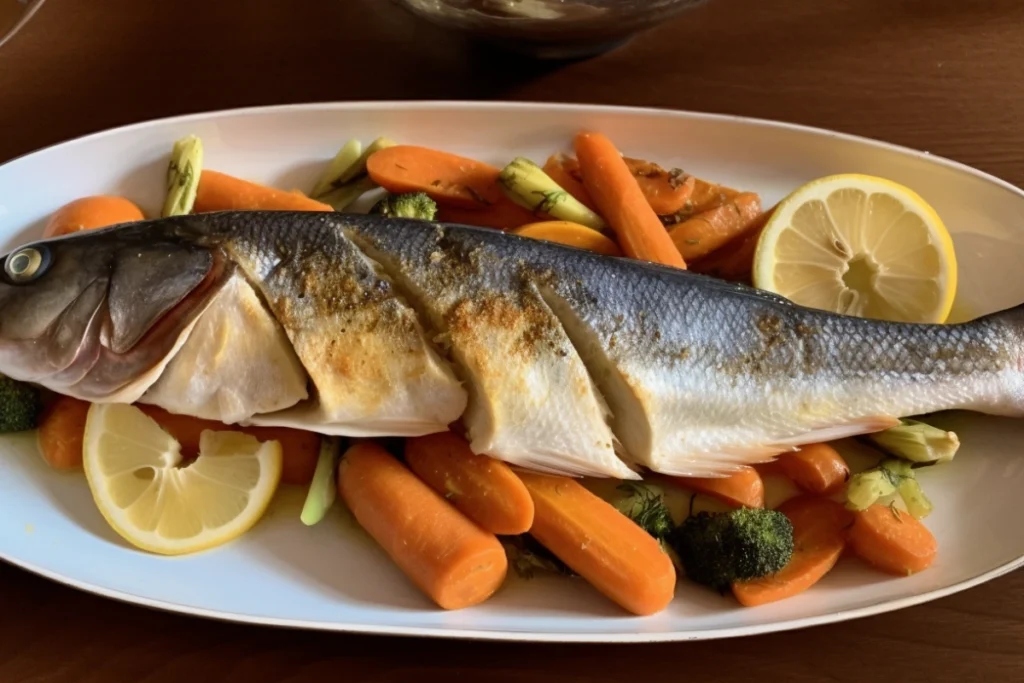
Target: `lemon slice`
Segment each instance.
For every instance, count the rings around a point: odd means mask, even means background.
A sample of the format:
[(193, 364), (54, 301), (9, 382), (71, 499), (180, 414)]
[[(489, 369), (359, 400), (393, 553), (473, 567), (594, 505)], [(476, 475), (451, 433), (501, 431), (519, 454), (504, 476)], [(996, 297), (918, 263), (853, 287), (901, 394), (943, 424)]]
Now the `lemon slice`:
[(93, 404), (89, 410), (83, 444), (83, 465), (92, 495), (102, 515), (116, 532), (138, 548), (160, 554), (173, 555), (195, 552), (226, 543), (248, 531), (263, 515), (277, 488), (282, 471), (282, 450), (278, 441), (260, 442), (253, 436), (231, 431), (204, 431), (200, 438), (200, 456), (183, 467), (179, 443), (137, 407), (123, 404)]
[(762, 232), (754, 259), (753, 276), (755, 286), (781, 295), (799, 304), (838, 313), (898, 322), (943, 323), (949, 315), (956, 294), (957, 268), (952, 240), (936, 211), (912, 190), (886, 179), (858, 174), (843, 174), (821, 178), (802, 186), (781, 202)]

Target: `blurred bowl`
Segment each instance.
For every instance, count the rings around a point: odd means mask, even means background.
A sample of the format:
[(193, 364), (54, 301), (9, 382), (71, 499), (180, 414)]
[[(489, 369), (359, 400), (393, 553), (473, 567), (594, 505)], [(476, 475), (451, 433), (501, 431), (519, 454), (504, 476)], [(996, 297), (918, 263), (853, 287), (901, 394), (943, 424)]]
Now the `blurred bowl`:
[(18, 33), (41, 6), (45, 0), (0, 0), (0, 48)]
[(621, 45), (637, 33), (703, 3), (708, 0), (393, 0), (414, 14), (437, 25), (466, 33), (477, 39), (541, 58), (565, 59), (591, 56)]

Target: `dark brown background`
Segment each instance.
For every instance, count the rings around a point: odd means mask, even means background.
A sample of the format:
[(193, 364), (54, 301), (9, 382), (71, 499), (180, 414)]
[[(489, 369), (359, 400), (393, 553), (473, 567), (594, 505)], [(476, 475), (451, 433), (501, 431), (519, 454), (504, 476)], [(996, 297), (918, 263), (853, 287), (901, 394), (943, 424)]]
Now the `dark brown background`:
[[(81, 134), (154, 117), (244, 105), (355, 99), (504, 99), (662, 106), (781, 119), (879, 138), (948, 156), (1024, 186), (1024, 3), (1014, 0), (775, 0), (716, 0), (622, 48), (594, 60), (569, 64), (536, 64), (482, 50), (414, 21), (382, 0), (162, 0), (49, 0), (25, 30), (0, 51), (0, 161)], [(86, 596), (0, 563), (0, 682), (215, 681), (619, 681), (624, 679), (705, 681), (786, 680), (792, 683), (835, 681), (1024, 681), (1024, 573), (1019, 572), (956, 596), (893, 614), (799, 632), (710, 643), (616, 646), (511, 645), (316, 634), (229, 625), (159, 613)]]

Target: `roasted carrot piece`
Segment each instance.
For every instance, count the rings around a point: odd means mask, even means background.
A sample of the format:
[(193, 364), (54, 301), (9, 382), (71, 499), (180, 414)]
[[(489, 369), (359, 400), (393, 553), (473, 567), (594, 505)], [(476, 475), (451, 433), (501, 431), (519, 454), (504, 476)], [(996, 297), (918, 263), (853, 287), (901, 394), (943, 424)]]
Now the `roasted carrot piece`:
[(748, 230), (709, 254), (691, 263), (689, 268), (693, 271), (734, 282), (750, 283), (754, 257), (760, 236), (768, 220), (774, 212), (775, 206), (761, 213)]
[(748, 232), (756, 227), (757, 220), (761, 213), (760, 199), (756, 193), (743, 192), (739, 194), (723, 205), (701, 213), (675, 226), (669, 233), (674, 244), (686, 260), (696, 260), (711, 253), (735, 238)]
[(436, 220), (442, 222), (492, 228), (503, 230), (510, 230), (537, 221), (539, 218), (526, 209), (503, 197), (498, 202), (492, 205), (471, 210), (457, 206), (439, 204)]
[(478, 604), (490, 597), (501, 585), (507, 573), (507, 560), (503, 547), (494, 535), (481, 529), (446, 501), (383, 448), (371, 442), (361, 442), (348, 449), (341, 461), (338, 472), (339, 493), (357, 521), (378, 543), (413, 583), (444, 609), (458, 609)]
[(485, 163), (430, 148), (407, 145), (396, 145), (375, 152), (367, 160), (367, 171), (373, 181), (390, 192), (397, 193), (423, 191), (439, 203), (471, 209), (478, 209), (496, 204), (504, 197), (497, 182), (500, 169)]
[(156, 406), (145, 404), (137, 404), (138, 408), (147, 414), (178, 441), (185, 457), (195, 457), (198, 453), (201, 433), (206, 430), (223, 431), (238, 431), (249, 434), (262, 441), (278, 440), (281, 444), (283, 455), (281, 482), (290, 484), (305, 485), (311, 483), (319, 455), (320, 435), (309, 431), (280, 427), (253, 427), (225, 424), (220, 422), (171, 413)]
[(536, 239), (555, 242), (609, 256), (622, 256), (622, 252), (613, 240), (599, 232), (583, 225), (566, 221), (546, 221), (526, 225), (514, 230), (515, 234)]
[(636, 179), (651, 208), (659, 215), (668, 215), (678, 213), (690, 200), (696, 185), (696, 178), (676, 169), (669, 171), (652, 162), (626, 157), (625, 161), (632, 174)]
[(53, 468), (59, 470), (76, 470), (82, 467), (84, 431), (90, 403), (69, 396), (58, 396), (45, 410), (41, 418), (37, 434), (38, 444), (44, 460)]
[(688, 202), (684, 209), (683, 213), (692, 216), (723, 205), (741, 193), (737, 190), (718, 184), (695, 178), (694, 186)]
[(495, 534), (512, 535), (526, 533), (532, 525), (534, 516), (534, 505), (528, 489), (506, 463), (473, 453), (465, 439), (449, 432), (407, 439), (405, 443), (405, 461), (409, 468), (422, 480), (483, 529)]
[(583, 184), (576, 159), (560, 154), (550, 156), (543, 167), (544, 172), (562, 188), (592, 211), (599, 211)]
[(144, 220), (144, 216), (140, 208), (122, 196), (98, 195), (76, 199), (64, 205), (51, 216), (43, 232), (43, 238), (59, 236), (85, 230), (97, 229), (117, 224)]
[(874, 504), (865, 510), (854, 513), (854, 520), (849, 537), (851, 548), (858, 556), (882, 571), (897, 575), (908, 575), (922, 571), (933, 563), (937, 553), (937, 541), (927, 527), (908, 513), (882, 504)]
[(204, 169), (201, 174), (196, 197), (193, 207), (195, 213), (230, 210), (328, 211), (334, 211), (330, 205), (311, 199), (297, 192), (280, 190), (245, 180), (212, 170)]
[(829, 499), (807, 496), (801, 496), (790, 500), (777, 508), (790, 519), (794, 530), (794, 552), (788, 564), (776, 574), (751, 581), (733, 583), (732, 588), (734, 595), (740, 603), (746, 606), (757, 606), (791, 597), (811, 587), (830, 571), (842, 553), (846, 543), (846, 535), (852, 522), (852, 515), (840, 504)]
[(668, 477), (668, 479), (686, 488), (715, 497), (725, 503), (737, 507), (744, 507), (759, 508), (764, 507), (764, 498), (765, 494), (763, 481), (757, 470), (751, 467), (746, 467), (726, 477), (714, 478), (682, 477)]
[(779, 467), (783, 474), (792, 480), (803, 490), (820, 495), (829, 495), (841, 489), (850, 476), (849, 466), (837, 451), (830, 445), (823, 443), (805, 445), (795, 452), (782, 454), (778, 459)]
[(609, 504), (572, 479), (522, 471), (519, 475), (530, 492), (535, 506), (534, 523), (530, 533), (533, 537), (603, 594), (625, 609), (638, 615), (650, 615), (664, 609), (673, 598), (676, 581), (675, 569), (668, 555), (662, 551), (657, 541), (640, 527)]
[(629, 257), (681, 268), (686, 268), (684, 259), (646, 198), (619, 152), (607, 137), (599, 133), (581, 132), (575, 138), (575, 146), (584, 185), (598, 207), (599, 212), (613, 229), (620, 246)]

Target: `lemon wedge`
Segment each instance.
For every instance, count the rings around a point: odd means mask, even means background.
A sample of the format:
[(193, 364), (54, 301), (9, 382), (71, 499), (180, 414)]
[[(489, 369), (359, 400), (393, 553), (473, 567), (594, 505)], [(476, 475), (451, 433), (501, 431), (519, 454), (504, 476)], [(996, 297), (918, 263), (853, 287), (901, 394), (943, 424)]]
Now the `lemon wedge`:
[(255, 437), (234, 431), (204, 431), (200, 438), (200, 454), (196, 460), (183, 466), (179, 443), (140, 409), (126, 404), (93, 404), (89, 410), (83, 443), (83, 467), (94, 499), (100, 511), (112, 528), (132, 545), (151, 552), (167, 555), (192, 553), (220, 545), (241, 536), (261, 518), (276, 491), (282, 472), (282, 450), (278, 441), (259, 442)]
[(941, 323), (948, 318), (956, 294), (957, 268), (952, 238), (935, 210), (911, 189), (882, 178), (857, 174), (840, 174), (815, 180), (797, 189), (780, 203), (762, 232), (754, 258), (753, 281), (755, 286), (781, 295), (801, 305), (849, 315), (900, 322)]

